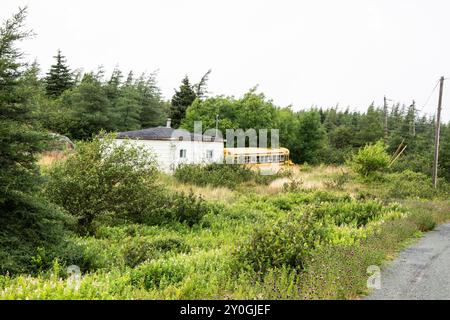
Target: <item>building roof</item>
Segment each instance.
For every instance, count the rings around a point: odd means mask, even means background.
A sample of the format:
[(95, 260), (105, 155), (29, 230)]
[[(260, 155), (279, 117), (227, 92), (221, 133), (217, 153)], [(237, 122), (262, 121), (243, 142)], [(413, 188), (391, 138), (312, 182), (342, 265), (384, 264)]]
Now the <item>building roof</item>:
[[(168, 127), (154, 127), (133, 131), (119, 132), (116, 139), (122, 139), (147, 140), (177, 140), (198, 141), (213, 142), (215, 141), (213, 136), (205, 135), (195, 134), (183, 129), (176, 129)], [(219, 139), (215, 142), (223, 142), (223, 139)]]

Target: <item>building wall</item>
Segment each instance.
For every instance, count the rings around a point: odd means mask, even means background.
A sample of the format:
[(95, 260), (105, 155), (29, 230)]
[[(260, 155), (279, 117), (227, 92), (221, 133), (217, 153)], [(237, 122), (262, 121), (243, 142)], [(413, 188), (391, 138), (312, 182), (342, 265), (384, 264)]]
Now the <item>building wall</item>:
[[(179, 165), (183, 163), (199, 164), (204, 163), (223, 163), (223, 156), (224, 148), (222, 142), (185, 141), (173, 140), (127, 140), (131, 143), (137, 146), (141, 146), (145, 149), (151, 151), (156, 157), (159, 169), (166, 172), (171, 172)], [(180, 158), (180, 150), (186, 150), (186, 158)], [(208, 150), (212, 151), (212, 158), (208, 159), (207, 154)], [(120, 144), (126, 140), (120, 139), (116, 139), (116, 143)]]

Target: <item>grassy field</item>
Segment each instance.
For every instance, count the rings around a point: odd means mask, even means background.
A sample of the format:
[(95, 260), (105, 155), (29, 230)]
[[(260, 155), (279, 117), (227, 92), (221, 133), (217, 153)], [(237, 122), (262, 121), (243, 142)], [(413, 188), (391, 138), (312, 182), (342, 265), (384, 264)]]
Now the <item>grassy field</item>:
[[(371, 183), (360, 180), (346, 167), (318, 166), (294, 166), (290, 176), (277, 179), (268, 184), (248, 183), (233, 188), (202, 186), (180, 183), (175, 177), (161, 174), (159, 181), (174, 191), (191, 191), (207, 200), (209, 210), (199, 223), (191, 227), (182, 223), (155, 225), (124, 223), (117, 225), (100, 225), (91, 236), (74, 236), (74, 241), (84, 248), (85, 265), (80, 265), (81, 275), (68, 277), (66, 267), (55, 260), (52, 269), (33, 275), (0, 276), (0, 299), (355, 299), (367, 293), (366, 282), (368, 277), (367, 268), (371, 265), (382, 266), (394, 257), (398, 251), (425, 232), (450, 219), (450, 202), (437, 195), (425, 198), (416, 195), (425, 191), (411, 181), (400, 198), (397, 193), (399, 176), (393, 176)], [(52, 166), (52, 159), (43, 158), (42, 166)]]

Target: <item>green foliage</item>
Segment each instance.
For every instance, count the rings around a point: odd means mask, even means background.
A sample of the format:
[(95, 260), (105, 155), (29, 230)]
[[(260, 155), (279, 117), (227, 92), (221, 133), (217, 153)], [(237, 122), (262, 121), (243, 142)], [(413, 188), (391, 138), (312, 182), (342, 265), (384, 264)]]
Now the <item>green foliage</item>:
[(304, 262), (307, 256), (311, 254), (316, 247), (322, 240), (325, 236), (325, 229), (315, 214), (307, 213), (301, 214), (290, 214), (284, 218), (269, 226), (257, 227), (251, 237), (248, 243), (239, 249), (238, 256), (244, 263), (249, 265), (256, 271), (263, 272), (271, 268), (276, 267), (288, 266), (301, 269), (304, 267)]
[(310, 111), (299, 113), (298, 127), (296, 132), (298, 149), (292, 151), (292, 156), (294, 160), (299, 162), (318, 163), (319, 161), (318, 157), (321, 149), (324, 145), (326, 136), (326, 133), (321, 123), (319, 113), (314, 110)]
[(181, 282), (186, 275), (186, 270), (184, 266), (173, 260), (159, 260), (155, 261), (150, 261), (139, 266), (138, 268), (134, 269), (131, 275), (131, 281), (134, 286), (142, 287), (146, 289), (163, 288), (171, 284), (175, 284)]
[(182, 81), (180, 88), (175, 93), (172, 99), (170, 111), (170, 116), (172, 120), (172, 126), (177, 129), (181, 123), (181, 121), (185, 118), (186, 110), (195, 100), (197, 97), (192, 85), (191, 85), (187, 76), (184, 77)]
[(290, 177), (288, 182), (285, 182), (283, 185), (283, 191), (286, 192), (298, 192), (302, 191), (304, 182), (303, 180)]
[(23, 26), (26, 15), (26, 9), (22, 9), (0, 27), (0, 174), (0, 274), (34, 271), (32, 257), (36, 255), (40, 247), (54, 257), (57, 250), (66, 243), (64, 225), (67, 219), (57, 208), (38, 196), (42, 181), (35, 161), (38, 153), (43, 150), (49, 137), (37, 129), (34, 117), (33, 91), (30, 86), (33, 79), (32, 74), (35, 70), (25, 70), (25, 66), (21, 60), (22, 54), (16, 46), (17, 42), (28, 37), (29, 33), (23, 30)]
[(330, 178), (324, 182), (325, 187), (329, 188), (334, 189), (342, 190), (344, 186), (350, 179), (349, 173), (347, 172), (343, 172), (331, 178)]
[(77, 219), (79, 232), (92, 231), (94, 220), (110, 216), (119, 219), (137, 221), (143, 221), (144, 217), (159, 207), (159, 202), (162, 198), (161, 189), (155, 181), (157, 173), (153, 159), (151, 155), (127, 143), (119, 145), (113, 145), (113, 137), (107, 136), (102, 139), (97, 137), (91, 142), (82, 142), (77, 145), (76, 153), (69, 154), (67, 160), (56, 164), (49, 170), (45, 193), (48, 199), (62, 207)]
[[(271, 101), (266, 99), (263, 93), (256, 93), (256, 88), (253, 88), (242, 97), (238, 99), (231, 97), (218, 96), (209, 98), (202, 100), (195, 100), (192, 104), (186, 111), (186, 116), (182, 123), (182, 128), (193, 131), (194, 127), (194, 121), (202, 121), (203, 130), (215, 128), (216, 124), (216, 116), (219, 115), (218, 129), (225, 135), (227, 129), (240, 129), (244, 130), (251, 129), (267, 129), (278, 128), (276, 124), (281, 124), (277, 117), (277, 109)], [(234, 141), (229, 142), (234, 145)]]
[(200, 197), (196, 196), (191, 190), (189, 194), (179, 193), (174, 193), (166, 196), (164, 204), (161, 206), (160, 210), (161, 222), (170, 221), (176, 221), (187, 224), (188, 226), (192, 226), (198, 223), (202, 220), (203, 216), (209, 212), (209, 207), (207, 203)]
[(417, 227), (418, 230), (422, 232), (426, 232), (434, 229), (436, 225), (436, 223), (431, 213), (430, 212), (426, 212), (420, 211), (421, 212), (417, 212), (409, 218), (414, 222), (414, 223)]
[(366, 225), (371, 221), (377, 219), (392, 208), (387, 207), (385, 208), (381, 202), (376, 200), (368, 200), (363, 202), (351, 200), (353, 201), (347, 201), (330, 203), (325, 203), (314, 209), (315, 214), (324, 219), (332, 219), (335, 224), (339, 226), (344, 225), (354, 225), (357, 227), (361, 227)]
[(270, 269), (285, 266), (299, 270), (305, 269), (305, 262), (319, 249), (330, 244), (350, 245), (372, 233), (374, 225), (370, 223), (385, 220), (393, 220), (403, 217), (403, 212), (396, 204), (385, 207), (380, 201), (370, 200), (362, 202), (343, 198), (328, 202), (318, 201), (314, 198), (315, 202), (308, 205), (298, 212), (298, 204), (309, 200), (293, 194), (285, 198), (277, 198), (273, 203), (282, 210), (289, 211), (287, 215), (273, 223), (256, 227), (249, 240), (241, 247), (237, 253), (238, 258), (244, 265), (248, 265), (257, 272), (264, 272)]
[(45, 79), (45, 87), (47, 95), (51, 96), (56, 97), (60, 96), (64, 91), (70, 89), (74, 84), (74, 80), (69, 68), (66, 64), (66, 58), (62, 55), (60, 50), (58, 50), (57, 55), (53, 57), (56, 59), (56, 64), (52, 65)]
[(243, 165), (221, 164), (214, 163), (206, 165), (196, 164), (185, 164), (178, 166), (173, 176), (179, 181), (183, 183), (190, 183), (201, 186), (226, 187), (232, 189), (238, 188), (241, 184), (245, 183), (268, 184), (272, 181), (289, 173), (286, 172), (281, 172), (271, 175), (262, 175), (257, 171), (255, 171)]
[(93, 232), (98, 224), (105, 223), (121, 223), (129, 221), (150, 224), (161, 224), (177, 221), (191, 226), (199, 222), (209, 209), (203, 200), (191, 193), (187, 195), (183, 193), (169, 193), (157, 180), (158, 174), (152, 154), (127, 142), (120, 144), (115, 144), (112, 135), (107, 135), (102, 138), (97, 137), (91, 142), (81, 142), (77, 144), (76, 152), (68, 154), (68, 159), (57, 164), (49, 169), (45, 192), (48, 199), (62, 207), (77, 220), (77, 232), (82, 233)]
[(105, 89), (102, 86), (98, 78), (92, 74), (85, 74), (81, 83), (70, 91), (65, 91), (61, 98), (62, 102), (70, 111), (70, 121), (67, 130), (70, 137), (76, 139), (88, 139), (102, 130), (112, 129), (111, 122), (112, 113), (111, 106), (106, 95)]
[(167, 238), (157, 239), (152, 241), (148, 239), (144, 238), (138, 238), (133, 241), (127, 241), (124, 250), (124, 258), (126, 266), (134, 267), (148, 260), (159, 258), (163, 254), (167, 252), (178, 253), (184, 253), (189, 252), (190, 248), (184, 241), (178, 238)]
[(359, 174), (366, 178), (374, 175), (386, 169), (390, 162), (390, 158), (386, 151), (386, 147), (382, 141), (379, 141), (374, 144), (369, 144), (359, 150), (350, 160), (350, 164), (354, 171)]
[(414, 198), (421, 198), (430, 199), (435, 197), (444, 192), (442, 189), (433, 189), (431, 178), (421, 173), (410, 171), (412, 170), (406, 170), (402, 172), (389, 174), (384, 177), (386, 181), (383, 185), (382, 189), (382, 193), (385, 197), (397, 199)]

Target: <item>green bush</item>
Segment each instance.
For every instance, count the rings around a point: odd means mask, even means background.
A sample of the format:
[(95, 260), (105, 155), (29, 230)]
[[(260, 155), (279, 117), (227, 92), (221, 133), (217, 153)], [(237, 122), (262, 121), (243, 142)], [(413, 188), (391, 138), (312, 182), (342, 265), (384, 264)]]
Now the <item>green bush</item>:
[(416, 212), (410, 216), (410, 220), (416, 225), (418, 230), (422, 232), (426, 232), (432, 230), (436, 227), (436, 223), (431, 213), (427, 212), (419, 211), (420, 212)]
[(360, 201), (353, 200), (351, 201), (328, 203), (324, 203), (313, 210), (315, 214), (324, 219), (328, 218), (333, 220), (336, 225), (355, 225), (356, 227), (360, 227), (364, 226), (371, 221), (379, 217), (386, 212), (385, 208), (381, 202), (376, 200), (370, 200), (362, 202)]
[[(159, 214), (162, 220), (161, 222), (166, 221), (177, 221), (192, 226), (195, 224), (199, 223), (203, 216), (209, 212), (210, 208), (206, 201), (201, 197), (194, 194), (192, 190), (187, 194), (180, 192), (174, 193), (166, 196), (166, 201), (159, 210)], [(155, 215), (150, 215), (151, 220)]]
[(403, 199), (408, 198), (421, 198), (430, 199), (437, 196), (440, 191), (433, 188), (431, 178), (422, 173), (414, 172), (410, 170), (406, 170), (400, 173), (393, 173), (385, 176), (386, 184), (388, 186), (383, 189), (385, 196), (391, 198)]
[(283, 191), (286, 192), (299, 192), (303, 190), (304, 181), (300, 178), (289, 177), (288, 182), (285, 182), (283, 185)]
[(324, 184), (326, 188), (342, 190), (344, 186), (350, 179), (348, 172), (342, 172), (342, 173), (330, 178), (324, 182)]
[(267, 184), (276, 179), (283, 176), (287, 176), (291, 173), (288, 171), (280, 171), (279, 173), (270, 175), (263, 175), (256, 171), (249, 168), (244, 165), (226, 164), (220, 164), (214, 163), (205, 165), (199, 164), (185, 164), (178, 166), (174, 174), (175, 178), (182, 183), (189, 183), (201, 186), (226, 187), (231, 189), (235, 189), (240, 185), (244, 183)]
[(179, 253), (182, 252), (189, 252), (190, 248), (184, 241), (178, 238), (164, 238), (155, 240), (151, 240), (144, 238), (137, 238), (126, 242), (123, 251), (125, 264), (130, 267), (134, 267), (148, 260), (155, 259), (159, 257), (163, 254), (170, 251)]
[(311, 254), (316, 247), (326, 236), (326, 229), (321, 221), (316, 215), (307, 212), (300, 214), (289, 213), (285, 218), (280, 219), (273, 225), (266, 225), (262, 227), (257, 227), (251, 236), (248, 242), (241, 247), (238, 253), (239, 258), (245, 265), (249, 265), (252, 269), (258, 272), (264, 272), (271, 268), (278, 267), (287, 266), (298, 269), (303, 269), (305, 259)]
[(161, 260), (152, 260), (142, 264), (131, 271), (131, 282), (133, 286), (142, 287), (148, 290), (158, 288), (163, 288), (171, 284), (175, 284), (181, 282), (186, 275), (187, 270), (184, 265), (172, 260), (165, 259)]
[(114, 145), (113, 136), (109, 135), (102, 139), (94, 138), (92, 142), (82, 142), (77, 145), (76, 153), (69, 154), (68, 159), (55, 165), (48, 170), (48, 180), (45, 189), (45, 195), (49, 199), (63, 208), (77, 219), (77, 231), (82, 234), (94, 232), (97, 226), (103, 224), (114, 224), (128, 222), (152, 224), (161, 224), (176, 221), (186, 223), (191, 226), (199, 221), (209, 210), (203, 199), (192, 194), (171, 193), (157, 182), (157, 171), (154, 160), (151, 154), (126, 142), (120, 145)]
[(381, 140), (373, 144), (369, 144), (362, 148), (350, 159), (349, 163), (353, 170), (364, 177), (370, 177), (388, 168), (390, 161), (390, 157), (387, 152), (384, 144)]
[[(78, 248), (74, 248), (69, 238), (70, 234), (67, 230), (67, 226), (71, 221), (70, 217), (64, 214), (60, 209), (41, 198), (33, 195), (32, 196), (17, 193), (7, 201), (0, 204), (0, 208), (1, 212), (0, 217), (1, 226), (0, 239), (0, 274), (35, 273), (50, 267), (54, 259), (58, 258), (61, 261), (73, 261), (79, 253)], [(67, 250), (70, 246), (71, 250)]]
[(77, 219), (78, 231), (82, 233), (92, 231), (94, 219), (100, 219), (104, 216), (113, 216), (117, 219), (140, 221), (143, 215), (147, 215), (159, 208), (164, 194), (162, 189), (156, 182), (157, 171), (152, 155), (127, 143), (121, 145), (113, 146), (113, 136), (107, 136), (103, 139), (94, 138), (92, 142), (80, 142), (77, 146), (76, 152), (69, 155), (67, 160), (58, 163), (50, 168), (48, 172), (48, 179), (45, 189), (45, 194), (48, 199), (62, 207)]

